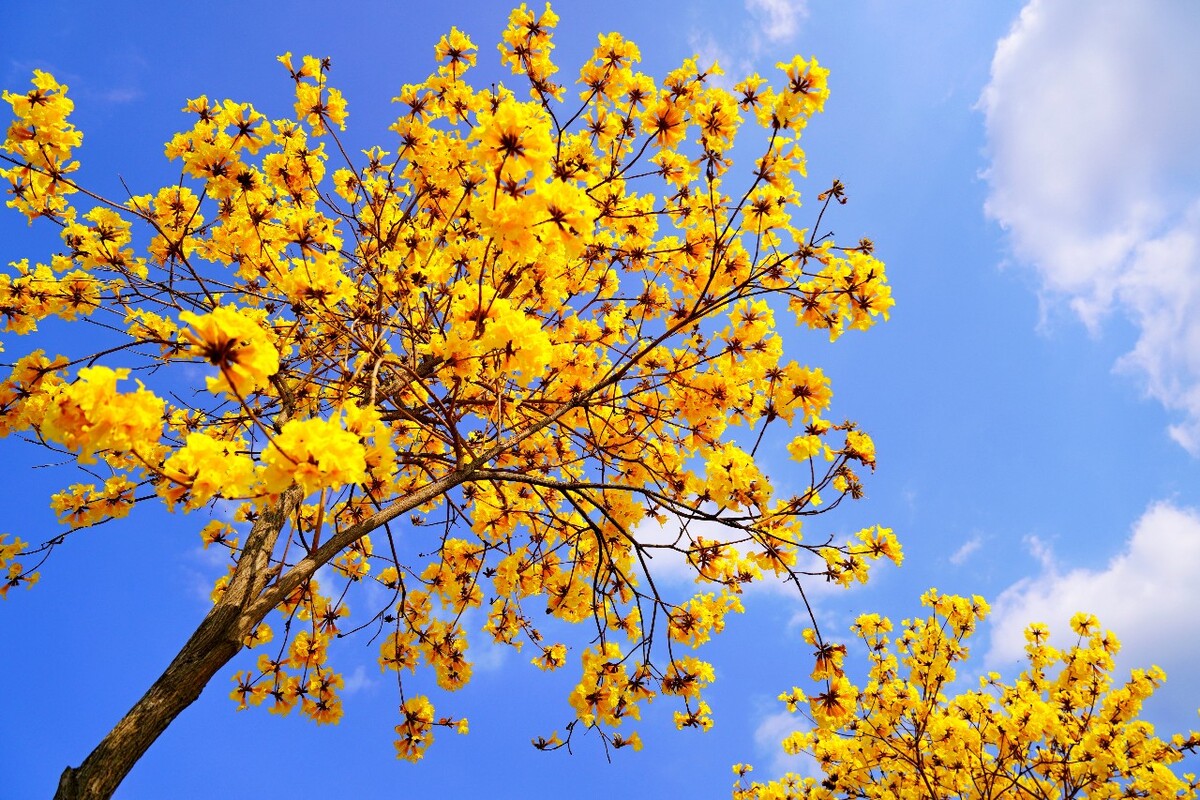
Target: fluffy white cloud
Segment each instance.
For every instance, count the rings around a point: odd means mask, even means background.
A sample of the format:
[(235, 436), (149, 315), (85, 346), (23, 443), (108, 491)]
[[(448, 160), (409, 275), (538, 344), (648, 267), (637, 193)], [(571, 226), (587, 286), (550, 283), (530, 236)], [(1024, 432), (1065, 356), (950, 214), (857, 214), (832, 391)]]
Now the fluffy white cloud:
[(726, 75), (711, 77), (712, 84), (731, 88), (741, 78), (757, 70), (764, 70), (763, 61), (774, 62), (797, 36), (808, 13), (807, 0), (744, 0), (745, 16), (743, 25), (716, 31), (693, 30), (689, 37), (690, 45), (697, 55), (700, 67), (706, 67), (716, 60)]
[(746, 56), (746, 50), (735, 46), (733, 51), (740, 51), (741, 55), (736, 57), (712, 35), (698, 30), (693, 30), (689, 36), (689, 44), (697, 57), (698, 65), (702, 69), (706, 69), (715, 61), (725, 74), (708, 78), (714, 85), (731, 90), (740, 78), (753, 72), (753, 59)]
[(801, 715), (783, 711), (763, 717), (754, 732), (755, 745), (760, 755), (768, 757), (770, 761), (766, 764), (758, 765), (752, 778), (765, 781), (779, 777), (789, 772), (808, 777), (822, 777), (823, 774), (815, 759), (808, 753), (790, 755), (783, 750), (782, 741), (795, 731), (809, 731), (813, 728)]
[(949, 556), (950, 563), (956, 566), (960, 566), (964, 563), (977, 551), (981, 548), (984, 538), (980, 535), (974, 535), (960, 546), (954, 553)]
[(1024, 653), (1024, 628), (1031, 622), (1047, 623), (1057, 644), (1069, 643), (1074, 637), (1067, 622), (1077, 611), (1095, 614), (1103, 627), (1113, 631), (1124, 645), (1117, 664), (1125, 669), (1159, 664), (1168, 672), (1168, 691), (1174, 686), (1191, 687), (1190, 696), (1181, 698), (1195, 706), (1200, 700), (1195, 697), (1198, 671), (1195, 662), (1195, 644), (1200, 635), (1200, 579), (1200, 513), (1164, 502), (1151, 506), (1138, 521), (1126, 546), (1103, 570), (1063, 570), (1043, 543), (1035, 540), (1028, 543), (1042, 565), (1041, 575), (1021, 580), (1002, 593), (993, 604), (990, 650), (985, 660), (988, 666), (1002, 671), (1022, 660)]
[(1128, 3), (1117, 0), (1031, 0), (995, 51), (990, 81), (982, 97), (990, 157), (987, 212), (1009, 232), (1016, 255), (1037, 268), (1048, 299), (1064, 298), (1093, 331), (1114, 308), (1134, 322), (1141, 336), (1120, 367), (1141, 376), (1148, 393), (1169, 408), (1183, 413), (1183, 421), (1171, 430), (1176, 441), (1200, 455), (1200, 307), (1200, 82), (1194, 78), (1200, 71), (1200, 5), (1169, 0)]
[(351, 673), (344, 676), (344, 691), (346, 695), (350, 695), (372, 689), (381, 682), (371, 676), (364, 664), (358, 664)]
[(753, 19), (758, 23), (759, 33), (766, 41), (773, 43), (785, 42), (793, 38), (798, 32), (801, 24), (808, 14), (806, 0), (745, 0), (745, 7)]

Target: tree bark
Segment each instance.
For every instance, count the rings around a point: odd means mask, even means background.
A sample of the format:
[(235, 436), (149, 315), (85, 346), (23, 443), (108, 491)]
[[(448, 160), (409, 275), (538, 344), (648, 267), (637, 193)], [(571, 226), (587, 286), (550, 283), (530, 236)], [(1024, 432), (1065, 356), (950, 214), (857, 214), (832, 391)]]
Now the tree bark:
[(105, 800), (110, 797), (138, 760), (179, 714), (198, 698), (207, 684), (242, 648), (244, 639), (272, 608), (256, 602), (273, 577), (270, 557), (281, 530), (301, 498), (299, 490), (293, 487), (262, 515), (252, 528), (229, 586), (161, 676), (78, 767), (67, 767), (61, 776), (54, 800)]
[(278, 537), (304, 496), (295, 485), (261, 515), (252, 527), (227, 590), (158, 680), (78, 767), (67, 767), (62, 774), (54, 800), (107, 800), (150, 746), (185, 708), (197, 699), (213, 676), (241, 650), (244, 639), (289, 593), (348, 546), (389, 521), (429, 501), (470, 478), (476, 466), (456, 470), (411, 493), (358, 524), (340, 531), (281, 575), (270, 560)]
[(237, 635), (239, 614), (236, 608), (218, 606), (209, 613), (163, 674), (83, 762), (79, 767), (69, 767), (62, 772), (55, 800), (97, 800), (110, 797), (134, 765), (181, 711), (197, 699), (209, 681), (241, 648), (241, 638)]

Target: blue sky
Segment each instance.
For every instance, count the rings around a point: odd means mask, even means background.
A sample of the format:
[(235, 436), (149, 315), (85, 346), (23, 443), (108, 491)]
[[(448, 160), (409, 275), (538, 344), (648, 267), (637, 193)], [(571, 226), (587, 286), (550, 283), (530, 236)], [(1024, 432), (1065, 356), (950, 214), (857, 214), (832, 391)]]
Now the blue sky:
[[(840, 633), (863, 610), (910, 616), (924, 589), (983, 594), (996, 612), (973, 648), (980, 667), (1010, 672), (1019, 664), (1022, 626), (1038, 619), (1060, 630), (1074, 611), (1089, 610), (1125, 642), (1121, 668), (1160, 663), (1170, 677), (1149, 712), (1168, 731), (1196, 727), (1200, 693), (1200, 464), (1200, 50), (1200, 6), (1164, 0), (848, 3), (777, 0), (583, 3), (559, 1), (556, 61), (569, 74), (604, 31), (617, 30), (640, 44), (645, 72), (660, 76), (693, 53), (717, 58), (732, 77), (803, 53), (830, 68), (831, 99), (805, 133), (810, 198), (839, 176), (851, 199), (831, 225), (843, 241), (870, 235), (887, 265), (897, 302), (890, 323), (830, 345), (817, 336), (788, 333), (790, 352), (831, 374), (836, 415), (857, 419), (876, 439), (880, 463), (862, 502), (819, 520), (822, 531), (849, 532), (876, 522), (895, 528), (907, 550), (903, 568), (881, 569), (867, 588), (815, 595), (823, 630)], [(602, 796), (727, 796), (732, 762), (753, 761), (764, 777), (784, 764), (777, 741), (788, 729), (774, 696), (805, 677), (810, 661), (795, 596), (762, 589), (708, 653), (719, 676), (709, 695), (718, 723), (709, 734), (673, 731), (668, 704), (648, 708), (642, 753), (618, 752), (609, 765), (596, 737), (582, 739), (574, 755), (536, 753), (527, 742), (567, 722), (569, 675), (546, 676), (476, 641), (477, 676), (466, 690), (434, 703), (472, 719), (469, 737), (443, 733), (420, 766), (393, 759), (394, 696), (364, 638), (340, 642), (338, 659), (347, 673), (346, 718), (335, 728), (232, 709), (224, 676), (176, 721), (122, 786), (120, 798), (417, 793)], [(64, 3), (10, 8), (0, 85), (20, 91), (37, 67), (69, 84), (84, 141), (82, 179), (105, 194), (121, 195), (121, 178), (139, 193), (173, 180), (161, 146), (187, 119), (178, 111), (191, 96), (248, 100), (274, 118), (291, 112), (291, 85), (274, 56), (286, 51), (332, 57), (332, 80), (350, 100), (350, 143), (389, 146), (390, 97), (432, 70), (432, 46), (453, 24), (473, 36), (490, 71), (508, 5), (481, 1), (455, 4), (359, 3), (336, 10), (318, 3)], [(145, 516), (76, 536), (44, 567), (41, 585), (0, 605), (8, 693), (0, 751), (3, 797), (48, 796), (63, 766), (77, 763), (159, 673), (205, 611), (210, 583), (224, 568), (198, 548), (202, 517)], [(4, 442), (6, 531), (39, 541), (54, 534), (48, 493), (77, 479), (69, 470), (37, 469), (49, 456), (14, 440)], [(47, 258), (56, 240), (11, 212), (0, 216), (4, 260)], [(782, 448), (766, 460), (773, 473), (789, 469)], [(5, 333), (7, 355), (28, 346)]]

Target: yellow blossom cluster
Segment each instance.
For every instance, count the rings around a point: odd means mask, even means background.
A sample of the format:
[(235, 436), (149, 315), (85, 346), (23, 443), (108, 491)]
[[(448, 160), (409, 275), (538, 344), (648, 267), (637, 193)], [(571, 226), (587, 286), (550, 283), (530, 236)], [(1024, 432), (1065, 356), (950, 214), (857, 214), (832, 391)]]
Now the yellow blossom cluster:
[(64, 382), (61, 372), (68, 364), (66, 357), (47, 358), (43, 350), (35, 350), (16, 361), (7, 379), (0, 383), (0, 435), (6, 436), (13, 432), (30, 429), (45, 415), (50, 398), (58, 386)]
[(365, 479), (366, 473), (365, 451), (360, 439), (344, 427), (338, 419), (309, 418), (302, 420), (288, 420), (263, 454), (263, 486), (268, 491), (278, 493), (294, 483), (301, 487), (306, 495), (323, 489), (357, 483)]
[(731, 612), (742, 612), (743, 607), (738, 597), (727, 589), (716, 595), (711, 593), (698, 594), (673, 611), (669, 618), (669, 634), (672, 639), (696, 648), (724, 629), (726, 615)]
[(116, 382), (128, 378), (129, 370), (92, 366), (79, 369), (75, 382), (58, 385), (50, 396), (40, 424), (41, 435), (70, 449), (79, 451), (79, 460), (84, 463), (92, 461), (94, 453), (99, 450), (122, 452), (150, 451), (155, 447), (162, 431), (164, 401), (142, 386), (130, 394), (117, 391)]
[(205, 316), (186, 311), (180, 313), (179, 319), (191, 327), (182, 333), (182, 337), (199, 356), (218, 368), (219, 376), (207, 378), (208, 391), (216, 393), (222, 391), (241, 398), (265, 386), (268, 379), (279, 370), (279, 358), (274, 346), (256, 318), (262, 319), (263, 314), (253, 309), (238, 309), (222, 305)]
[(309, 125), (316, 136), (326, 133), (326, 123), (332, 123), (344, 131), (347, 115), (346, 102), (340, 91), (327, 85), (328, 60), (321, 60), (309, 55), (303, 56), (300, 69), (294, 68), (290, 52), (278, 58), (289, 71), (295, 83), (295, 105), (296, 117)]
[(0, 170), (0, 177), (8, 182), (11, 198), (6, 204), (25, 214), (31, 221), (38, 217), (70, 217), (66, 195), (78, 191), (66, 176), (78, 169), (78, 162), (71, 161), (73, 150), (82, 144), (82, 134), (67, 119), (75, 105), (66, 96), (67, 86), (58, 83), (53, 76), (40, 70), (34, 70), (32, 91), (22, 94), (4, 91), (1, 99), (12, 107), (14, 118), (8, 127), (2, 149), (13, 156), (13, 165)]
[(603, 725), (616, 728), (627, 718), (636, 720), (641, 718), (641, 701), (651, 701), (656, 694), (649, 686), (649, 670), (644, 666), (636, 668), (631, 675), (619, 647), (614, 643), (610, 642), (600, 646), (585, 649), (582, 655), (582, 678), (570, 694), (569, 700), (579, 720), (586, 726)]
[(24, 583), (30, 589), (39, 580), (39, 574), (28, 570), (19, 562), (14, 559), (26, 552), (28, 547), (27, 543), (14, 536), (11, 541), (5, 541), (10, 538), (10, 534), (0, 534), (0, 598), (6, 597), (9, 590), (14, 587)]
[[(176, 174), (119, 203), (73, 192), (71, 150), (79, 144), (64, 87), (40, 71), (27, 95), (4, 94), (15, 115), (4, 148), (11, 207), (59, 223), (63, 249), (47, 265), (19, 262), (0, 274), (3, 331), (29, 336), (51, 314), (102, 334), (73, 337), (71, 355), (52, 358), (31, 347), (0, 385), (0, 434), (23, 432), (111, 471), (104, 483), (72, 482), (51, 501), (63, 524), (77, 529), (128, 514), (149, 499), (181, 512), (233, 503), (233, 517), (201, 524), (200, 539), (231, 559), (211, 595), (235, 629), (213, 633), (210, 640), (272, 650), (236, 671), (234, 701), (336, 723), (342, 712), (331, 650), (358, 591), (379, 634), (378, 663), (396, 675), (400, 698), (399, 757), (419, 759), (437, 726), (467, 726), (435, 715), (427, 697), (405, 697), (404, 676), (425, 670), (447, 692), (471, 679), (467, 625), (480, 624), (491, 646), (523, 648), (541, 670), (578, 669), (568, 713), (616, 747), (642, 747), (638, 733), (614, 730), (657, 692), (678, 703), (677, 726), (707, 730), (714, 722), (703, 692), (715, 675), (709, 663), (681, 653), (720, 633), (746, 586), (760, 579), (863, 581), (870, 561), (902, 558), (890, 529), (871, 527), (850, 541), (806, 534), (813, 515), (865, 494), (862, 472), (875, 469), (875, 444), (854, 422), (830, 423), (834, 397), (827, 374), (788, 355), (776, 316), (790, 310), (799, 324), (836, 336), (886, 319), (893, 301), (870, 240), (840, 246), (822, 226), (847, 198), (840, 181), (819, 196), (811, 228), (800, 225), (798, 180), (807, 170), (799, 137), (828, 94), (825, 69), (803, 57), (779, 63), (774, 86), (757, 74), (724, 89), (720, 67), (690, 58), (659, 80), (640, 70), (640, 49), (616, 33), (600, 36), (571, 93), (552, 58), (557, 15), (520, 6), (510, 16), (498, 50), (523, 92), (491, 80), (468, 83), (478, 48), (456, 28), (434, 46), (435, 69), (424, 81), (400, 85), (387, 142), (356, 152), (341, 137), (348, 115), (346, 99), (332, 84), (330, 59), (279, 57), (295, 89), (291, 118), (270, 119), (247, 102), (201, 95), (186, 101), (187, 124), (164, 147)], [(681, 596), (653, 578), (653, 557), (669, 549), (693, 567), (698, 586)], [(769, 471), (761, 445), (781, 437), (804, 477)], [(587, 646), (572, 645), (571, 623), (587, 624)], [(319, 589), (315, 571), (328, 565), (335, 587)], [(146, 382), (130, 392), (116, 387), (133, 374)], [(86, 211), (71, 204), (80, 195), (97, 201)]]
[(254, 461), (242, 452), (245, 443), (216, 439), (203, 432), (188, 433), (183, 446), (175, 450), (162, 464), (160, 474), (164, 479), (157, 484), (158, 492), (171, 507), (182, 500), (188, 510), (207, 505), (215, 496), (233, 498), (251, 493), (257, 477)]
[(52, 495), (51, 507), (59, 516), (59, 521), (73, 528), (87, 527), (105, 519), (116, 519), (128, 515), (133, 505), (136, 485), (123, 475), (110, 477), (105, 483), (103, 489), (98, 491), (94, 484), (74, 484), (65, 491)]
[(904, 620), (896, 633), (890, 620), (877, 614), (860, 615), (852, 629), (865, 646), (872, 666), (864, 686), (855, 686), (840, 668), (846, 649), (825, 645), (817, 650), (825, 690), (808, 696), (797, 687), (779, 697), (792, 713), (804, 711), (811, 722), (783, 740), (785, 752), (810, 754), (824, 777), (790, 774), (766, 783), (747, 780), (750, 766), (739, 763), (733, 797), (737, 800), (792, 798), (1002, 797), (1195, 798), (1200, 785), (1194, 774), (1179, 774), (1171, 768), (1200, 747), (1200, 732), (1161, 739), (1139, 715), (1144, 703), (1165, 678), (1160, 669), (1135, 669), (1124, 683), (1115, 679), (1113, 658), (1120, 643), (1089, 614), (1078, 614), (1070, 621), (1077, 638), (1068, 648), (1053, 647), (1046, 626), (1034, 623), (1026, 630), (1026, 668), (1009, 683), (993, 671), (979, 678), (979, 688), (950, 695), (957, 676), (970, 655), (967, 640), (990, 611), (983, 598), (946, 595), (931, 589), (921, 600), (932, 611), (929, 617)]
[(64, 269), (67, 264), (75, 264), (82, 268), (85, 279), (97, 271), (111, 271), (119, 275), (142, 279), (148, 277), (148, 268), (144, 259), (134, 257), (132, 249), (128, 247), (132, 240), (132, 221), (123, 217), (115, 208), (100, 206), (90, 210), (82, 215), (82, 222), (72, 218), (62, 229), (61, 236), (69, 251), (70, 259), (62, 259)]
[[(236, 686), (230, 695), (240, 710), (270, 701), (270, 713), (286, 716), (298, 705), (302, 714), (320, 724), (338, 723), (343, 713), (339, 690), (344, 688), (344, 679), (328, 665), (328, 644), (339, 632), (339, 621), (349, 613), (346, 603), (323, 596), (315, 579), (293, 591), (278, 608), (284, 620), (284, 628), (291, 634), (284, 637), (274, 655), (264, 653), (258, 656), (255, 669), (239, 671), (232, 676)], [(242, 644), (247, 649), (265, 646), (274, 640), (274, 630), (265, 623), (260, 623), (242, 639)], [(235, 550), (238, 542), (227, 537), (233, 528), (219, 524), (208, 526), (204, 535), (205, 547), (215, 540)], [(215, 602), (225, 593), (230, 576), (223, 576), (214, 591)]]
[(421, 695), (405, 701), (400, 708), (401, 723), (394, 728), (398, 736), (394, 743), (397, 753), (397, 757), (412, 762), (416, 762), (422, 759), (426, 750), (433, 741), (433, 728), (438, 727), (453, 728), (456, 733), (464, 734), (468, 733), (468, 719), (462, 718), (456, 719), (445, 717), (435, 719), (433, 706), (427, 696)]
[(0, 274), (0, 330), (21, 334), (36, 332), (38, 321), (54, 315), (69, 321), (80, 315), (88, 315), (100, 307), (104, 283), (83, 270), (72, 270), (63, 274), (57, 274), (70, 268), (72, 261), (57, 255), (50, 266), (39, 264), (31, 268), (27, 260), (11, 263), (15, 274)]

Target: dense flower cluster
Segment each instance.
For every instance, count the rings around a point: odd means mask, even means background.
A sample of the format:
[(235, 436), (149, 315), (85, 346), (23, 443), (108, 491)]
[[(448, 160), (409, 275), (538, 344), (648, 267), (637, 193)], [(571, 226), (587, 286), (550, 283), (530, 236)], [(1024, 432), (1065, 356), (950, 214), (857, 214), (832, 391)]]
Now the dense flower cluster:
[[(435, 717), (429, 699), (404, 695), (403, 674), (427, 668), (448, 692), (471, 680), (465, 621), (479, 608), (498, 646), (531, 647), (533, 664), (548, 671), (577, 664), (573, 730), (596, 727), (612, 745), (641, 747), (637, 733), (614, 731), (657, 693), (677, 699), (680, 728), (713, 725), (702, 691), (714, 678), (710, 664), (686, 654), (720, 632), (747, 584), (761, 579), (866, 581), (870, 562), (903, 557), (890, 529), (872, 528), (851, 539), (805, 535), (804, 518), (863, 495), (862, 473), (875, 467), (874, 444), (853, 422), (830, 422), (832, 391), (824, 372), (786, 357), (777, 315), (834, 337), (886, 318), (892, 303), (884, 269), (866, 238), (848, 246), (798, 224), (801, 134), (828, 94), (825, 68), (800, 57), (779, 64), (776, 88), (756, 73), (727, 90), (710, 80), (720, 69), (689, 59), (659, 82), (637, 69), (640, 50), (617, 34), (604, 35), (578, 74), (576, 103), (551, 59), (554, 13), (514, 10), (498, 50), (528, 96), (493, 82), (467, 83), (477, 47), (457, 29), (437, 42), (435, 74), (399, 89), (389, 144), (351, 155), (338, 137), (348, 117), (346, 98), (330, 84), (328, 59), (280, 57), (296, 91), (294, 118), (270, 120), (246, 103), (198, 96), (185, 104), (191, 123), (165, 146), (180, 174), (153, 191), (79, 210), (74, 149), (80, 144), (65, 87), (39, 71), (28, 94), (3, 94), (14, 114), (2, 155), (10, 207), (60, 226), (63, 248), (45, 264), (16, 263), (0, 279), (3, 331), (30, 335), (47, 316), (96, 324), (97, 337), (75, 340), (89, 352), (50, 358), (38, 349), (19, 359), (0, 386), (0, 433), (22, 432), (107, 471), (102, 487), (82, 482), (54, 495), (53, 508), (72, 530), (124, 515), (148, 499), (185, 512), (228, 501), (235, 518), (202, 526), (201, 542), (228, 550), (231, 562), (212, 594), (238, 628), (219, 639), (270, 650), (235, 674), (235, 702), (336, 723), (342, 684), (329, 655), (354, 597), (388, 598), (370, 619), (380, 626), (379, 664), (396, 675), (401, 699), (398, 754), (419, 759), (439, 724), (466, 730), (464, 721)], [(672, 597), (651, 580), (649, 555), (672, 549), (696, 570), (696, 594)], [(762, 461), (765, 433), (787, 427), (786, 452), (804, 468), (772, 479)], [(14, 557), (59, 546), (58, 537), (35, 549), (20, 541), (2, 547), (10, 585), (34, 580)], [(572, 654), (565, 623), (587, 622), (591, 644)], [(845, 201), (844, 187), (834, 181), (812, 218)], [(318, 587), (315, 570), (327, 564), (339, 585)], [(663, 525), (679, 532), (668, 545), (652, 532)], [(383, 592), (349, 592), (370, 581)]]
[(747, 780), (751, 766), (736, 764), (735, 800), (934, 797), (939, 798), (1196, 798), (1200, 785), (1194, 773), (1179, 775), (1170, 768), (1200, 748), (1200, 732), (1160, 739), (1150, 724), (1138, 717), (1144, 702), (1166, 678), (1158, 668), (1134, 670), (1124, 683), (1115, 682), (1113, 657), (1121, 645), (1113, 633), (1102, 629), (1094, 616), (1079, 612), (1070, 622), (1078, 640), (1067, 649), (1051, 646), (1047, 626), (1035, 623), (1026, 629), (1026, 668), (1009, 683), (993, 671), (980, 678), (978, 689), (950, 695), (969, 654), (966, 642), (990, 610), (982, 598), (944, 595), (932, 589), (921, 600), (933, 613), (927, 618), (906, 619), (894, 635), (892, 621), (875, 613), (860, 616), (852, 629), (866, 648), (872, 666), (864, 686), (853, 685), (840, 668), (845, 651), (818, 651), (818, 678), (826, 679), (825, 691), (809, 696), (797, 687), (779, 697), (791, 712), (805, 711), (809, 722), (782, 741), (785, 752), (810, 755), (820, 773), (815, 777), (790, 773), (766, 784)]
[(8, 128), (2, 149), (13, 156), (8, 167), (0, 169), (0, 179), (6, 180), (11, 187), (8, 205), (22, 212), (31, 220), (42, 216), (54, 218), (65, 216), (69, 208), (66, 196), (78, 190), (65, 177), (79, 168), (78, 162), (72, 160), (73, 150), (82, 144), (82, 134), (67, 119), (75, 105), (66, 96), (67, 87), (57, 82), (52, 75), (35, 69), (32, 90), (24, 94), (3, 91), (2, 99), (12, 107), (14, 118)]

